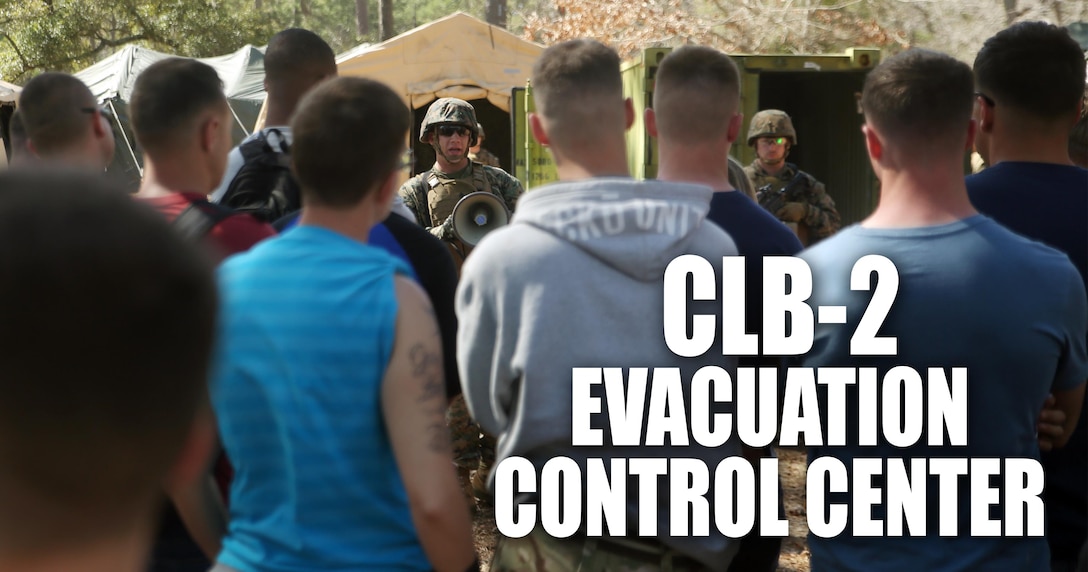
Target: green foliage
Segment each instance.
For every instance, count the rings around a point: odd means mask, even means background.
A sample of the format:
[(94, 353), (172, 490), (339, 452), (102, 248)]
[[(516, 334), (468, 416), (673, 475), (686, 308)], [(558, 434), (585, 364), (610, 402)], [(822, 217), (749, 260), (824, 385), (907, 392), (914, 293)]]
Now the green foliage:
[(129, 43), (136, 42), (147, 47), (186, 56), (203, 57), (228, 53), (247, 43), (262, 44), (276, 25), (248, 9), (225, 9), (222, 5), (206, 0), (122, 0), (116, 3), (91, 0), (0, 0), (0, 76), (8, 81), (21, 82), (38, 72), (49, 70), (72, 71), (82, 69)]
[[(380, 0), (368, 0), (368, 29), (364, 35), (356, 32), (355, 0), (0, 0), (0, 79), (21, 84), (37, 73), (49, 70), (75, 72), (88, 66), (131, 43), (182, 56), (205, 57), (226, 54), (246, 44), (263, 45), (276, 31), (289, 27), (303, 27), (317, 32), (339, 53), (359, 44), (379, 42)], [(480, 19), (485, 19), (487, 0), (396, 0), (393, 5), (394, 32), (398, 34), (461, 10)], [(508, 0), (510, 25), (519, 26), (522, 13), (539, 11), (552, 3), (548, 0)]]

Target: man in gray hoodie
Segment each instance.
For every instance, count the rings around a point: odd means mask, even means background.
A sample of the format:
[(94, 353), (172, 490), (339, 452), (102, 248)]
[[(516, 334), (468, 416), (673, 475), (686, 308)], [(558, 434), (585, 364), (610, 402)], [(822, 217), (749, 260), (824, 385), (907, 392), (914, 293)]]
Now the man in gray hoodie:
[[(648, 459), (692, 459), (714, 470), (723, 459), (740, 455), (740, 444), (734, 437), (715, 447), (698, 445), (688, 430), (654, 447), (644, 416), (636, 446), (618, 446), (609, 413), (624, 408), (623, 395), (606, 396), (600, 384), (592, 384), (587, 397), (573, 368), (621, 368), (628, 400), (644, 404), (633, 368), (650, 368), (645, 389), (652, 396), (666, 384), (657, 375), (664, 368), (677, 368), (684, 403), (670, 402), (670, 414), (706, 412), (706, 402), (692, 406), (690, 379), (698, 369), (712, 365), (734, 374), (736, 358), (721, 356), (720, 342), (696, 357), (676, 356), (664, 340), (666, 306), (674, 303), (664, 288), (666, 268), (678, 255), (695, 254), (715, 268), (710, 292), (721, 292), (720, 257), (738, 253), (727, 233), (705, 220), (712, 192), (710, 187), (630, 179), (626, 160), (624, 132), (633, 121), (633, 107), (623, 98), (618, 55), (605, 45), (584, 38), (548, 47), (534, 67), (532, 77), (537, 113), (529, 116), (533, 136), (552, 151), (561, 182), (524, 194), (512, 223), (488, 235), (465, 264), (457, 296), (459, 363), (466, 404), (484, 430), (498, 436), (497, 467), (492, 477), (498, 514), (516, 492), (540, 493), (518, 497), (513, 510), (526, 515), (539, 504), (541, 517), (535, 528), (501, 538), (491, 570), (611, 570), (656, 569), (726, 571), (738, 544), (713, 525), (701, 536), (672, 522), (674, 514), (689, 525), (692, 521), (672, 507), (670, 473), (646, 479), (634, 469)], [(626, 522), (608, 521), (604, 538), (591, 525), (600, 489), (588, 484), (587, 467), (612, 467), (611, 490), (626, 482)], [(577, 498), (582, 506), (568, 507), (564, 520), (581, 522), (572, 535), (549, 533), (546, 515), (558, 499), (538, 475), (552, 459), (562, 461), (572, 474), (559, 501)], [(598, 446), (574, 446), (585, 401), (600, 406), (589, 422), (605, 435)], [(530, 462), (537, 475), (519, 474), (515, 488), (510, 466), (525, 467)], [(689, 311), (717, 316), (717, 304), (704, 308), (688, 299)], [(647, 407), (626, 409), (654, 415), (656, 394)], [(712, 508), (716, 481), (711, 474), (708, 501)], [(646, 480), (661, 486), (647, 495)], [(727, 404), (715, 404), (715, 413), (732, 409)], [(732, 498), (732, 489), (716, 491)]]

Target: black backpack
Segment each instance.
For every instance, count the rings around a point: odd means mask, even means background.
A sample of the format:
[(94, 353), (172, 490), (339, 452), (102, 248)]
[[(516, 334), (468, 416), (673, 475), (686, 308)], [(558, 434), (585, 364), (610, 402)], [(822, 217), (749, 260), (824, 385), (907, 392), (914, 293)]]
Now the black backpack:
[[(265, 222), (272, 222), (301, 207), (299, 188), (290, 168), (289, 146), (284, 135), (278, 129), (270, 129), (238, 147), (243, 157), (243, 165), (228, 187), (220, 203), (241, 212), (249, 213)], [(279, 151), (273, 148), (269, 135), (273, 135)]]
[(182, 237), (189, 241), (198, 242), (204, 238), (218, 224), (236, 213), (227, 207), (204, 200), (194, 200), (173, 220), (173, 226)]

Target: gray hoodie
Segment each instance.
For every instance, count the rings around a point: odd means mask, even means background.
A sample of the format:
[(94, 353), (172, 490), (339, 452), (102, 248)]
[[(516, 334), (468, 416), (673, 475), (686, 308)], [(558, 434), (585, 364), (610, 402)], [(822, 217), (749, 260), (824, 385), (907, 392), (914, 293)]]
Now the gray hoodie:
[[(738, 253), (730, 236), (705, 219), (712, 191), (702, 186), (616, 178), (599, 179), (550, 185), (522, 195), (511, 224), (486, 235), (465, 263), (457, 295), (459, 367), (467, 406), (484, 430), (498, 437), (497, 463), (509, 456), (527, 457), (539, 471), (553, 456), (567, 456), (580, 464), (585, 478), (586, 458), (603, 458), (607, 468), (614, 457), (694, 458), (704, 460), (712, 473), (719, 460), (741, 453), (735, 437), (719, 448), (705, 448), (690, 440), (690, 446), (616, 447), (610, 444), (607, 415), (608, 406), (599, 385), (603, 413), (595, 416), (594, 427), (604, 429), (604, 447), (572, 447), (572, 367), (623, 367), (639, 367), (681, 367), (686, 411), (690, 411), (689, 381), (697, 368), (715, 364), (735, 373), (736, 359), (721, 356), (719, 342), (703, 357), (682, 358), (669, 351), (663, 335), (663, 277), (667, 264), (681, 254), (697, 254), (708, 260), (715, 269), (719, 293), (721, 257)], [(717, 570), (726, 570), (738, 543), (720, 535), (711, 520), (710, 537), (670, 537), (668, 480), (659, 480), (658, 534), (663, 542)], [(628, 537), (637, 535), (637, 482), (633, 476), (628, 484)], [(720, 315), (720, 302), (697, 310)], [(652, 371), (647, 381), (647, 401), (653, 382)]]

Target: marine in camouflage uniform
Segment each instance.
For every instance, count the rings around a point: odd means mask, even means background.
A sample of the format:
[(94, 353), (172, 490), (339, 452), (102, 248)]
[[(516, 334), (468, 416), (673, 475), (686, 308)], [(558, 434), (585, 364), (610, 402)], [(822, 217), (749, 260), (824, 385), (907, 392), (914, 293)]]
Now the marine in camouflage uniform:
[(474, 162), (497, 168), (502, 168), (499, 158), (493, 153), (482, 147), (483, 143), (486, 139), (486, 135), (484, 130), (482, 124), (477, 124), (478, 134), (478, 139), (477, 144), (470, 149), (469, 158)]
[[(474, 109), (468, 102), (454, 98), (444, 98), (433, 102), (421, 125), (420, 141), (431, 145), (436, 150), (436, 163), (431, 169), (412, 178), (402, 185), (398, 192), (405, 204), (415, 215), (418, 223), (440, 239), (453, 243), (458, 239), (453, 231), (451, 214), (460, 198), (473, 192), (481, 191), (490, 192), (502, 198), (509, 212), (513, 212), (523, 188), (519, 181), (502, 170), (471, 161), (468, 157), (469, 148), (476, 144), (478, 129)], [(464, 127), (470, 134), (470, 140), (459, 155), (446, 156), (446, 152), (441, 146), (438, 132), (445, 127)]]
[[(470, 248), (458, 239), (452, 229), (452, 211), (462, 197), (477, 191), (491, 192), (501, 198), (509, 212), (513, 212), (519, 195), (523, 192), (521, 183), (502, 170), (471, 161), (468, 157), (469, 148), (476, 144), (479, 128), (473, 107), (462, 99), (444, 98), (433, 102), (421, 125), (420, 141), (431, 145), (436, 151), (436, 163), (431, 169), (407, 181), (397, 192), (422, 226), (449, 244), (456, 258), (463, 259)], [(487, 478), (495, 457), (495, 438), (484, 434), (469, 414), (462, 397), (456, 397), (447, 412), (447, 421), (454, 442), (454, 459), (464, 492), (474, 505), (477, 498), (485, 499)], [(439, 134), (446, 127), (452, 128), (450, 134)], [(462, 128), (468, 132), (469, 137), (465, 139)]]
[(730, 156), (728, 159), (728, 176), (729, 182), (736, 190), (740, 191), (754, 201), (758, 201), (753, 184), (744, 167), (739, 161)]
[(474, 162), (501, 169), (500, 159), (494, 154), (486, 149), (481, 147), (477, 152), (470, 153), (469, 157)]
[[(794, 164), (784, 161), (790, 149), (797, 141), (796, 132), (789, 116), (781, 110), (763, 110), (753, 116), (748, 133), (748, 144), (756, 148), (757, 158), (744, 170), (754, 185), (759, 203), (794, 231), (806, 247), (835, 233), (841, 227), (841, 218), (832, 199), (827, 193), (824, 185), (811, 175), (801, 170)], [(778, 158), (776, 146), (781, 148), (782, 155)]]

